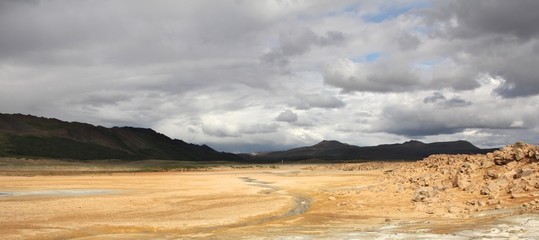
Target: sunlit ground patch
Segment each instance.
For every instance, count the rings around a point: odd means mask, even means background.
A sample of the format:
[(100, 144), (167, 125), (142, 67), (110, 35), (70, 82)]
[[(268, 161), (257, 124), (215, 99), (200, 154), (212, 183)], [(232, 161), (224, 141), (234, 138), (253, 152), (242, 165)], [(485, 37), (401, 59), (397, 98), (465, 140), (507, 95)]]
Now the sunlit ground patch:
[(72, 196), (93, 195), (110, 194), (118, 192), (114, 190), (96, 189), (64, 189), (62, 190), (47, 190), (25, 191), (14, 191), (10, 192), (4, 191), (0, 192), (0, 196), (34, 196), (32, 195), (40, 196), (44, 195), (63, 196)]

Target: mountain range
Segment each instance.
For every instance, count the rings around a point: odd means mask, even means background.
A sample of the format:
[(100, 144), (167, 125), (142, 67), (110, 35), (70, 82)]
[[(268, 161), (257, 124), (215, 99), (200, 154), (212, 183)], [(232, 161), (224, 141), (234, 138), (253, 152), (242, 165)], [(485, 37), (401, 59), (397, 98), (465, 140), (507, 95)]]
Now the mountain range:
[(216, 151), (208, 146), (192, 144), (176, 139), (172, 139), (151, 129), (128, 127), (117, 127), (109, 128), (76, 122), (67, 122), (52, 118), (47, 118), (18, 114), (0, 114), (0, 156), (15, 156), (69, 159), (126, 159), (130, 160), (145, 159), (190, 160), (198, 161), (209, 160), (238, 161), (242, 159), (234, 154)]
[(481, 149), (466, 141), (427, 143), (413, 140), (400, 144), (389, 144), (367, 147), (361, 147), (343, 143), (334, 140), (324, 141), (312, 146), (296, 148), (284, 151), (280, 151), (257, 154), (235, 154), (217, 151), (206, 145), (198, 145), (189, 143), (176, 139), (172, 139), (151, 129), (130, 127), (114, 127), (110, 128), (77, 122), (67, 122), (52, 118), (48, 118), (19, 114), (0, 114), (0, 156), (17, 157), (34, 157), (85, 160), (90, 159), (123, 159), (128, 160), (151, 159), (201, 161), (268, 162), (279, 162), (284, 161), (291, 162), (317, 159), (330, 161), (339, 160), (418, 160), (433, 154), (473, 154), (490, 152), (496, 149)]
[(497, 149), (481, 149), (466, 141), (439, 142), (431, 143), (424, 143), (419, 141), (413, 140), (400, 144), (387, 144), (375, 146), (361, 147), (340, 142), (333, 140), (325, 140), (315, 145), (291, 149), (290, 150), (256, 154), (245, 154), (241, 157), (250, 161), (268, 161), (272, 162), (285, 161), (297, 161), (310, 159), (331, 160), (419, 160), (434, 154), (483, 154)]

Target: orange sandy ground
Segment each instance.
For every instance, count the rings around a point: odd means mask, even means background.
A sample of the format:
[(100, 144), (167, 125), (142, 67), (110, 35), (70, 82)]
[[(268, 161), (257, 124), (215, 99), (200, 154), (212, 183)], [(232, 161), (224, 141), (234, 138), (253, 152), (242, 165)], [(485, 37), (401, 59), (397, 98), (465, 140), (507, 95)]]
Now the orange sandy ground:
[[(448, 233), (492, 223), (498, 217), (515, 214), (509, 211), (465, 215), (429, 214), (417, 209), (412, 202), (412, 190), (396, 193), (396, 187), (383, 181), (384, 171), (395, 168), (398, 164), (388, 164), (382, 169), (359, 171), (344, 171), (313, 168), (306, 165), (281, 165), (277, 168), (257, 168), (241, 169), (219, 168), (208, 171), (188, 172), (93, 174), (64, 176), (0, 176), (0, 192), (9, 193), (54, 190), (113, 190), (113, 193), (80, 195), (45, 194), (0, 196), (0, 239), (146, 239), (223, 238), (228, 239), (247, 238), (273, 238), (277, 236), (318, 236), (322, 238), (336, 232), (380, 231), (419, 232)], [(454, 199), (467, 199), (466, 194), (454, 191)]]

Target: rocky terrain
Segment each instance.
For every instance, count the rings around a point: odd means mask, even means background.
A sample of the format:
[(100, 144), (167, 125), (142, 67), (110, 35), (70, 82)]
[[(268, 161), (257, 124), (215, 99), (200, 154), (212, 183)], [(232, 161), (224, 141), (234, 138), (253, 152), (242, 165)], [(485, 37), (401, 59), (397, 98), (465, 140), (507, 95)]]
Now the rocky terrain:
[[(418, 210), (433, 214), (449, 215), (460, 214), (496, 209), (502, 209), (508, 205), (520, 204), (522, 211), (539, 211), (539, 145), (532, 145), (521, 142), (517, 142), (494, 152), (483, 155), (433, 155), (420, 161), (406, 165), (397, 170), (386, 173), (386, 180), (396, 186), (398, 192), (403, 192), (407, 190), (412, 190), (413, 194), (410, 199)], [(454, 195), (466, 195), (461, 202)]]

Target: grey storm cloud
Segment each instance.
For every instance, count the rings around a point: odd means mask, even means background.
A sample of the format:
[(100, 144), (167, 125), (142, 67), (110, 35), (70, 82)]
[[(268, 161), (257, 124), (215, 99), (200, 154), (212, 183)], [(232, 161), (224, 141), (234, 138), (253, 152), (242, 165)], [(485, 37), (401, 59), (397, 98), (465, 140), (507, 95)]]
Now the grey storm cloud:
[[(401, 29), (393, 38), (395, 47), (403, 51), (398, 54), (389, 54), (373, 62), (355, 62), (346, 67), (331, 63), (324, 71), (324, 81), (329, 85), (340, 88), (345, 92), (406, 92), (422, 90), (438, 90), (450, 88), (459, 91), (471, 90), (480, 87), (479, 78), (484, 75), (503, 78), (504, 83), (493, 91), (500, 96), (509, 98), (535, 95), (539, 94), (539, 73), (532, 67), (539, 64), (539, 43), (537, 39), (539, 28), (536, 23), (539, 22), (539, 2), (525, 0), (516, 2), (499, 0), (480, 0), (476, 1), (451, 1), (435, 2), (434, 7), (420, 11), (425, 24), (423, 30)], [(435, 62), (423, 69), (416, 66), (423, 64), (424, 59), (439, 59)], [(430, 71), (431, 75), (421, 75), (421, 71)]]
[(400, 49), (404, 51), (409, 50), (415, 50), (420, 45), (421, 41), (417, 36), (415, 36), (408, 32), (402, 31), (399, 35), (395, 37), (395, 41), (396, 41)]
[(130, 100), (134, 97), (122, 92), (118, 92), (105, 91), (99, 92), (89, 94), (86, 96), (81, 96), (81, 99), (72, 101), (75, 104), (80, 104), (89, 106), (98, 107), (109, 105), (116, 105), (121, 102)]
[[(108, 1), (97, 4), (93, 1), (1, 1), (0, 14), (0, 77), (19, 84), (3, 84), (3, 90), (15, 93), (32, 92), (32, 98), (40, 98), (41, 102), (62, 105), (68, 103), (82, 111), (94, 112), (89, 107), (108, 107), (128, 98), (143, 101), (148, 93), (164, 93), (163, 101), (154, 104), (163, 104), (164, 100), (187, 101), (182, 96), (189, 92), (221, 86), (243, 85), (253, 88), (272, 90), (269, 79), (275, 75), (258, 63), (257, 39), (261, 31), (272, 21), (271, 16), (265, 19), (260, 5), (233, 1), (193, 1), (189, 2), (161, 1), (154, 3), (142, 1)], [(32, 112), (44, 114), (48, 107), (43, 104), (34, 104)], [(12, 102), (10, 106), (0, 106), (6, 111), (25, 111)], [(57, 117), (73, 118), (69, 113), (58, 113)], [(38, 93), (29, 89), (42, 89)], [(158, 119), (162, 113), (154, 113)], [(22, 106), (24, 101), (18, 101)]]
[(404, 92), (414, 90), (424, 86), (424, 84), (419, 82), (419, 78), (418, 74), (407, 67), (399, 64), (394, 65), (386, 62), (380, 63), (375, 63), (371, 65), (362, 63), (355, 63), (348, 61), (343, 61), (329, 66), (324, 70), (324, 80), (326, 84), (340, 88), (345, 92), (361, 91), (368, 92)]
[(285, 122), (295, 122), (299, 119), (298, 118), (297, 114), (290, 110), (286, 110), (282, 112), (276, 117), (277, 122), (278, 121)]
[[(413, 137), (434, 135), (459, 133), (467, 129), (515, 129), (522, 128), (522, 126), (515, 126), (515, 119), (518, 119), (524, 113), (519, 113), (518, 110), (498, 112), (493, 107), (457, 108), (450, 108), (424, 105), (424, 106), (409, 107), (401, 106), (389, 106), (384, 108), (382, 114), (382, 119), (375, 126), (376, 130), (398, 135), (409, 137)], [(448, 99), (437, 97), (426, 100), (435, 102), (444, 101)], [(530, 114), (526, 112), (524, 115)]]
[(309, 51), (313, 47), (320, 47), (343, 44), (346, 41), (345, 36), (342, 32), (336, 31), (329, 31), (322, 35), (318, 35), (310, 29), (305, 27), (298, 28), (292, 28), (282, 32), (279, 35), (279, 41), (277, 46), (273, 48), (268, 52), (262, 55), (261, 59), (265, 62), (276, 65), (280, 67), (285, 67), (289, 62), (289, 57), (301, 55)]
[(492, 0), (479, 0), (477, 1), (451, 1), (439, 3), (438, 8), (428, 10), (426, 15), (428, 23), (435, 31), (437, 38), (452, 40), (447, 46), (448, 49), (458, 50), (457, 54), (463, 54), (467, 56), (461, 64), (470, 66), (470, 70), (475, 72), (503, 78), (505, 82), (493, 92), (507, 98), (529, 96), (539, 94), (539, 73), (533, 67), (539, 65), (539, 43), (536, 38), (539, 34), (539, 26), (535, 23), (539, 22), (539, 2), (531, 0), (514, 1)]
[[(539, 94), (539, 72), (535, 70), (535, 66), (538, 66), (539, 62), (539, 51), (537, 51), (530, 53), (534, 55), (516, 56), (512, 58), (513, 62), (507, 62), (504, 65), (491, 71), (495, 73), (498, 72), (498, 76), (504, 78), (504, 83), (499, 88), (495, 89), (495, 93), (508, 98), (530, 96)], [(539, 43), (535, 43), (535, 48), (539, 49)]]
[(424, 98), (423, 102), (426, 103), (430, 103), (435, 104), (446, 107), (462, 107), (471, 105), (472, 103), (463, 99), (459, 97), (455, 97), (448, 99), (441, 93), (437, 92), (436, 92), (432, 95), (425, 98)]
[(447, 100), (445, 96), (442, 93), (436, 92), (432, 94), (434, 95), (429, 96), (424, 99), (424, 103), (435, 103), (441, 101), (445, 101)]
[(219, 138), (226, 137), (240, 137), (241, 135), (240, 133), (224, 128), (219, 127), (207, 126), (204, 125), (202, 128), (202, 131), (206, 134), (210, 136), (221, 137)]
[(430, 138), (441, 134), (460, 139), (463, 132), (470, 132), (475, 141), (491, 144), (490, 137), (514, 139), (526, 129), (532, 134), (527, 139), (538, 139), (539, 120), (535, 113), (539, 106), (539, 48), (538, 1), (524, 0), (514, 1), (492, 0), (457, 1), (405, 0), (389, 1), (321, 0), (262, 0), (258, 1), (228, 0), (157, 1), (134, 0), (99, 1), (89, 0), (0, 0), (0, 112), (23, 113), (109, 126), (124, 125), (147, 127), (185, 141), (223, 147), (217, 150), (246, 150), (309, 145), (324, 139), (336, 139), (354, 144), (377, 144), (404, 139), (409, 136)]
[(442, 5), (437, 10), (430, 12), (432, 17), (445, 21), (449, 21), (448, 28), (443, 29), (450, 35), (463, 38), (473, 38), (482, 36), (486, 34), (498, 34), (502, 35), (515, 36), (519, 38), (526, 39), (539, 35), (539, 26), (536, 24), (539, 20), (539, 15), (536, 14), (539, 7), (539, 2), (532, 0), (507, 1), (501, 0), (487, 0), (465, 1), (452, 0), (436, 3)]
[(296, 108), (301, 109), (322, 108), (331, 109), (336, 108), (340, 108), (345, 107), (346, 103), (336, 97), (326, 93), (321, 93), (319, 94), (304, 94), (297, 97), (298, 101), (295, 106)]
[(383, 59), (374, 63), (356, 62), (348, 60), (342, 60), (336, 63), (328, 64), (325, 69), (323, 75), (326, 84), (340, 88), (345, 92), (376, 92), (380, 93), (397, 92), (409, 92), (427, 90), (453, 89), (458, 91), (471, 90), (481, 86), (477, 80), (481, 72), (475, 72), (467, 66), (450, 63), (442, 63), (438, 65), (430, 67), (429, 71), (443, 73), (438, 75), (430, 77), (422, 77), (421, 69), (414, 66), (413, 62), (403, 58), (396, 58), (394, 59)]
[[(91, 1), (61, 1), (37, 1), (28, 3), (24, 1), (8, 1), (2, 5), (4, 10), (0, 16), (0, 47), (1, 59), (13, 61), (39, 61), (43, 63), (78, 63), (83, 65), (100, 64), (153, 64), (175, 60), (204, 59), (210, 56), (223, 56), (229, 48), (222, 47), (253, 41), (256, 37), (256, 30), (266, 25), (265, 21), (257, 16), (254, 4), (226, 1), (210, 2), (214, 7), (207, 7), (208, 1), (194, 1), (187, 3), (161, 0), (158, 4), (141, 1), (110, 1), (98, 3)], [(186, 18), (196, 18), (196, 21), (181, 21)]]

